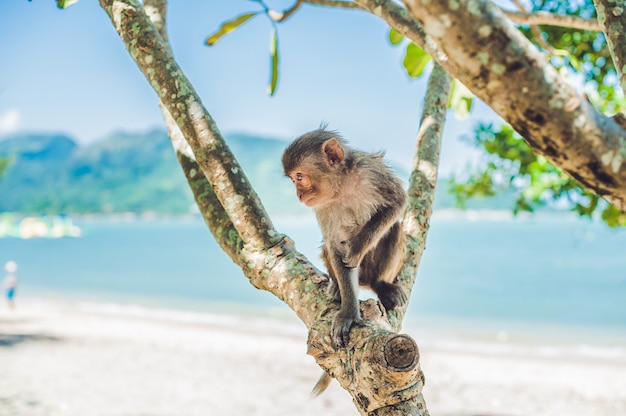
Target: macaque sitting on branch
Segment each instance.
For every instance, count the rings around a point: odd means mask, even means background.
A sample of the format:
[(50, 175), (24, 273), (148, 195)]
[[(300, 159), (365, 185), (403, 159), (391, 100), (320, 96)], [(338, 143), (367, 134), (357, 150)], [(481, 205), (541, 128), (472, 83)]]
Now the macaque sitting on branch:
[(349, 340), (349, 331), (354, 324), (362, 324), (357, 294), (359, 285), (372, 288), (387, 311), (408, 301), (406, 293), (395, 281), (405, 257), (405, 240), (400, 221), (403, 215), (407, 199), (407, 195), (400, 181), (383, 160), (383, 154), (365, 152), (353, 149), (335, 132), (329, 131), (322, 127), (299, 137), (285, 149), (282, 160), (285, 175), (294, 182), (299, 201), (314, 209), (323, 237), (322, 257), (332, 282), (331, 293), (341, 305), (330, 332), (335, 348), (345, 347)]

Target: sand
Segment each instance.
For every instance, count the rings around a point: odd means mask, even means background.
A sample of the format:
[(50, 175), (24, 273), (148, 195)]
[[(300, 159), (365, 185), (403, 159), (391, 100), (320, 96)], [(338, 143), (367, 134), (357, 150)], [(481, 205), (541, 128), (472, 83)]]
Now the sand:
[[(312, 400), (308, 395), (321, 372), (312, 358), (306, 355), (306, 331), (297, 321), (228, 316), (95, 304), (20, 298), (16, 309), (10, 312), (4, 304), (0, 309), (0, 415), (5, 416), (158, 416), (231, 415), (357, 415), (350, 396), (334, 382), (321, 397)], [(465, 350), (460, 343), (451, 348), (416, 337), (421, 348), (422, 364), (426, 377), (425, 398), (432, 415), (586, 415), (626, 415), (626, 362), (618, 360), (536, 354), (531, 350), (508, 354), (488, 348)]]

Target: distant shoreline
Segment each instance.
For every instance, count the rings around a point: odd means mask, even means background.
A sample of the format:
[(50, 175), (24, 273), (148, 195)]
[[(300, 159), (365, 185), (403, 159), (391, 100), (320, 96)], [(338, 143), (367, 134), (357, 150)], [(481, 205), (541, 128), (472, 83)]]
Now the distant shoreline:
[[(0, 218), (19, 220), (26, 218), (42, 218), (51, 217), (70, 218), (76, 221), (108, 221), (129, 222), (143, 220), (147, 221), (156, 220), (193, 220), (202, 219), (202, 215), (198, 212), (182, 213), (161, 213), (154, 211), (145, 211), (143, 212), (119, 212), (63, 213), (34, 213), (4, 212), (0, 213)], [(569, 210), (556, 210), (533, 212), (521, 212), (515, 215), (512, 210), (504, 209), (475, 209), (442, 208), (433, 210), (432, 219), (439, 219), (493, 220), (498, 221), (506, 220), (563, 219), (572, 220), (579, 219), (583, 221), (600, 221), (583, 218)], [(312, 212), (306, 212), (295, 214), (268, 211), (269, 217), (299, 220), (305, 218), (315, 219)]]
[[(202, 220), (201, 213), (173, 214), (167, 214), (148, 211), (141, 213), (128, 212), (124, 213), (91, 213), (69, 214), (40, 214), (0, 213), (0, 238), (63, 238), (68, 237), (77, 238), (83, 235), (79, 224), (96, 222), (129, 223), (143, 221), (165, 221), (172, 220), (177, 221), (186, 220), (191, 221)], [(475, 210), (441, 209), (433, 212), (432, 220), (436, 221), (457, 220), (480, 221), (500, 221), (575, 218), (571, 213), (564, 214), (548, 213), (535, 214), (523, 213), (515, 215), (510, 211), (500, 210)], [(314, 221), (313, 213), (297, 214), (270, 214), (271, 217), (278, 221)]]

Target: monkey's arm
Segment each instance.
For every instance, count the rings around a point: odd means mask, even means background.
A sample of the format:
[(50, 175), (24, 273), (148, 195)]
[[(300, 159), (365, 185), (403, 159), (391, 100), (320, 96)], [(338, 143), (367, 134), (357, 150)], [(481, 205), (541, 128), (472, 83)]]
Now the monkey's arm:
[(400, 218), (404, 207), (404, 203), (399, 203), (394, 206), (385, 206), (380, 208), (361, 229), (357, 234), (346, 241), (344, 249), (345, 253), (342, 260), (344, 265), (349, 268), (354, 268), (358, 267), (366, 253), (376, 246), (379, 241)]

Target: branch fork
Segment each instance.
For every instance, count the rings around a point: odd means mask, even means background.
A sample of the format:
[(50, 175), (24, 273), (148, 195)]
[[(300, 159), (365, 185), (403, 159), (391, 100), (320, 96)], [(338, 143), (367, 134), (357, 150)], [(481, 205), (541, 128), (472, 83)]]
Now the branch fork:
[[(352, 327), (349, 346), (336, 350), (332, 347), (329, 328), (334, 318), (334, 312), (316, 322), (309, 331), (307, 354), (315, 358), (316, 362), (345, 388), (349, 391), (359, 391), (354, 400), (362, 414), (370, 414), (375, 411), (414, 399), (421, 395), (424, 384), (424, 377), (419, 362), (419, 351), (416, 343), (409, 335), (392, 332), (385, 310), (378, 301), (370, 299), (360, 302), (361, 313), (366, 325)], [(341, 366), (337, 366), (338, 362), (345, 363)]]

